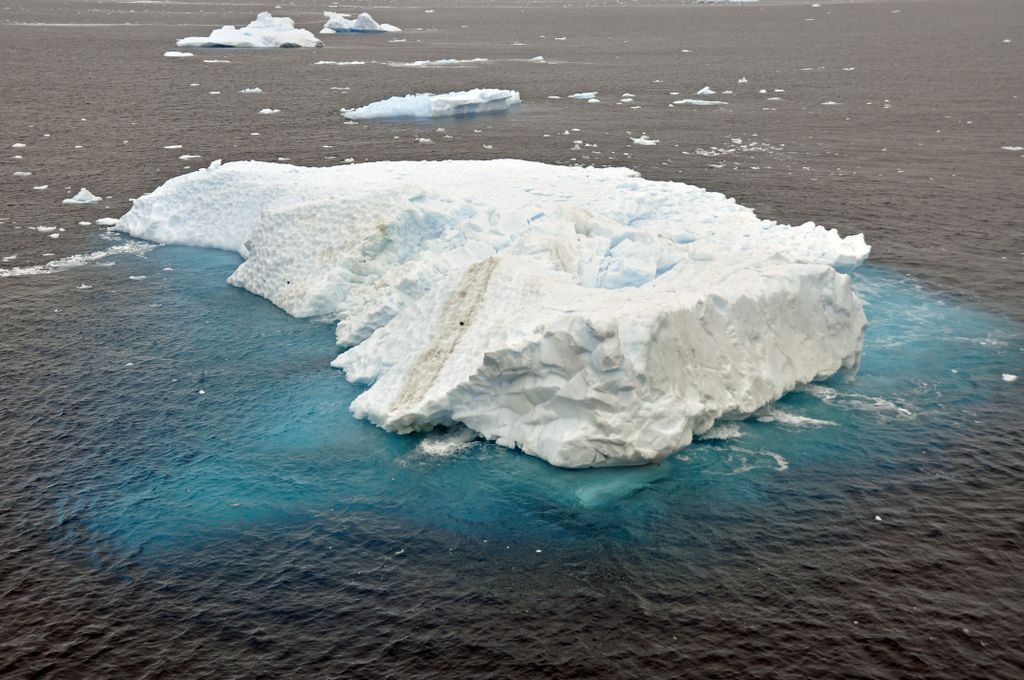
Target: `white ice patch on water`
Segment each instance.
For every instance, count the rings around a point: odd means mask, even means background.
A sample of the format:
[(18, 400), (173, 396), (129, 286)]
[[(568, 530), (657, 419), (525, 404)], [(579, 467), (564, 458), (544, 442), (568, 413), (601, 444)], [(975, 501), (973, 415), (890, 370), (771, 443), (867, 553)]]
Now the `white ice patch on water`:
[(226, 47), (243, 48), (322, 47), (323, 43), (308, 30), (295, 28), (293, 19), (286, 17), (274, 17), (268, 12), (260, 12), (256, 19), (243, 28), (237, 28), (231, 25), (226, 25), (211, 32), (209, 36), (190, 37), (179, 39), (176, 44), (181, 48)]
[(0, 269), (0, 278), (28, 276), (54, 273), (86, 265), (111, 256), (125, 254), (139, 256), (143, 256), (155, 247), (155, 244), (138, 241), (130, 241), (104, 250), (85, 254), (78, 254), (52, 261), (39, 265)]
[(1013, 382), (1017, 381), (1018, 377), (1017, 375), (1008, 373), (1003, 373), (1001, 377), (1004, 382)]
[(175, 51), (166, 51), (163, 55), (164, 57), (183, 58), (188, 57), (192, 57), (195, 55), (191, 52)]
[(467, 91), (438, 94), (427, 93), (393, 97), (351, 110), (343, 110), (342, 115), (349, 120), (358, 121), (378, 119), (417, 118), (425, 118), (472, 115), (507, 111), (520, 103), (519, 92), (512, 90), (490, 89), (476, 89)]
[(659, 140), (650, 138), (645, 134), (640, 135), (642, 136), (636, 138), (630, 137), (633, 145), (644, 146), (653, 146), (658, 144)]
[(687, 98), (685, 99), (673, 101), (672, 104), (677, 105), (713, 106), (726, 105), (728, 104), (728, 102), (716, 100), (700, 100)]
[(65, 199), (61, 202), (66, 205), (79, 205), (90, 204), (100, 202), (104, 199), (94, 195), (85, 188), (81, 188), (79, 192), (74, 197)]
[(341, 33), (386, 33), (401, 32), (401, 28), (385, 23), (379, 23), (368, 13), (361, 13), (354, 19), (350, 19), (350, 14), (325, 11), (324, 15), (327, 20), (322, 29), (320, 34)]
[(228, 280), (268, 299), (295, 316), (337, 319), (337, 342), (347, 349), (333, 362), (352, 381), (369, 386), (350, 406), (354, 414), (400, 434), (462, 423), (484, 437), (566, 467), (638, 464), (659, 460), (684, 447), (724, 416), (737, 417), (756, 412), (796, 387), (857, 365), (867, 319), (845, 271), (857, 266), (870, 252), (861, 235), (845, 238), (811, 223), (793, 227), (762, 220), (726, 197), (680, 183), (647, 181), (627, 169), (566, 167), (510, 160), (486, 161), (386, 162), (314, 168), (255, 162), (231, 163), (177, 177), (137, 201), (117, 229), (155, 241), (236, 250), (245, 260)]
[(490, 60), (483, 58), (461, 59), (448, 58), (450, 59), (428, 60), (420, 60), (409, 62), (389, 62), (388, 65), (394, 67), (421, 68), (456, 66), (462, 66), (487, 62)]

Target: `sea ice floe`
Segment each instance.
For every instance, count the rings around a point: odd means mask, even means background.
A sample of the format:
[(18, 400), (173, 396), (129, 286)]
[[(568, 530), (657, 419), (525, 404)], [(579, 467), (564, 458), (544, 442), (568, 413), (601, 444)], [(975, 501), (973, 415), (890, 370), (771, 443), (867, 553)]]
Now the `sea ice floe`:
[(260, 114), (269, 115), (279, 113), (281, 109), (268, 108), (264, 108), (257, 112)]
[(303, 47), (322, 47), (323, 43), (308, 30), (295, 28), (293, 20), (287, 17), (274, 17), (268, 12), (260, 12), (255, 20), (242, 28), (226, 25), (211, 32), (210, 36), (187, 37), (177, 41), (177, 46), (184, 48), (220, 47), (253, 48)]
[(354, 121), (378, 119), (410, 118), (426, 118), (469, 115), (507, 111), (520, 103), (519, 93), (513, 90), (491, 89), (476, 89), (467, 91), (438, 94), (427, 93), (393, 97), (351, 110), (343, 110), (342, 115), (346, 118)]
[(239, 93), (252, 94), (263, 93), (262, 89), (259, 87), (253, 87), (249, 88), (245, 88), (239, 91)]
[(1024, 151), (1024, 147), (1020, 146), (1002, 146), (1001, 149), (1003, 150), (1015, 152), (1018, 151)]
[(716, 100), (683, 99), (674, 101), (671, 104), (678, 105), (714, 106), (723, 105), (727, 105), (728, 102)]
[(458, 66), (488, 62), (487, 58), (474, 58), (470, 59), (450, 59), (428, 60), (420, 60), (409, 62), (389, 62), (388, 65), (395, 67), (411, 67), (415, 68), (453, 66)]
[(100, 202), (104, 199), (94, 195), (85, 188), (81, 188), (79, 192), (74, 197), (65, 199), (61, 202), (66, 205), (75, 205), (90, 204)]
[(697, 96), (701, 96), (712, 95), (717, 94), (717, 92), (708, 86), (704, 86), (702, 89), (695, 93)]
[(176, 51), (167, 51), (162, 55), (165, 57), (174, 57), (178, 58), (189, 57), (193, 57), (194, 54), (190, 52)]
[(79, 254), (48, 262), (41, 265), (0, 269), (0, 278), (28, 276), (53, 273), (89, 264), (114, 255), (128, 254), (140, 257), (154, 248), (155, 244), (133, 241), (127, 243), (116, 245), (105, 250), (84, 254)]
[(16, 177), (27, 177), (32, 176), (32, 172), (28, 171), (16, 171), (11, 174)]
[(325, 11), (324, 15), (327, 19), (320, 34), (335, 33), (373, 33), (400, 32), (401, 28), (385, 23), (381, 24), (374, 20), (370, 14), (364, 12), (359, 14), (355, 19), (350, 19), (350, 14)]
[(1003, 373), (1001, 377), (1004, 382), (1014, 382), (1018, 379), (1018, 375), (1007, 373)]
[(352, 413), (398, 433), (462, 424), (482, 436), (566, 467), (640, 464), (663, 459), (724, 418), (742, 417), (760, 410), (793, 388), (857, 365), (867, 320), (847, 273), (869, 254), (862, 235), (845, 237), (810, 223), (794, 227), (763, 220), (725, 196), (680, 183), (647, 181), (627, 169), (566, 167), (511, 160), (486, 161), (384, 162), (312, 168), (257, 162), (229, 163), (177, 177), (137, 200), (117, 229), (155, 242), (223, 248), (237, 252), (245, 259), (228, 281), (267, 298), (294, 316), (336, 319), (338, 343), (347, 349), (333, 362), (350, 380), (369, 386), (351, 405)]
[(581, 92), (569, 95), (569, 98), (581, 100), (588, 100), (597, 97), (598, 93), (597, 91), (589, 91), (587, 92)]
[(653, 146), (658, 144), (659, 140), (650, 138), (645, 134), (643, 134), (639, 137), (630, 137), (633, 145), (644, 146)]

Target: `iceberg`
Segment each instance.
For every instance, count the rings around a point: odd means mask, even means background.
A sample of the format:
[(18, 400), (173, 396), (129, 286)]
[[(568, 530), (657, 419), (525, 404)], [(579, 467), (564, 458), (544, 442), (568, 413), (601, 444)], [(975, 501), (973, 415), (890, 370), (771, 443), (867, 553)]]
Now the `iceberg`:
[(79, 192), (72, 198), (63, 199), (62, 203), (66, 205), (77, 205), (90, 204), (100, 202), (104, 199), (94, 195), (85, 188), (81, 188)]
[(342, 115), (347, 119), (357, 121), (377, 119), (415, 118), (429, 118), (451, 116), (460, 116), (507, 111), (520, 103), (519, 93), (513, 90), (491, 89), (472, 89), (474, 90), (437, 94), (426, 93), (392, 97), (351, 110), (342, 110)]
[(569, 468), (645, 464), (666, 458), (721, 421), (751, 415), (796, 387), (858, 366), (866, 323), (862, 302), (852, 290), (850, 274), (871, 252), (862, 235), (845, 236), (811, 223), (793, 227), (762, 219), (725, 196), (681, 183), (648, 181), (629, 169), (568, 167), (503, 159), (486, 161), (382, 162), (315, 168), (251, 161), (219, 164), (172, 179), (136, 201), (115, 229), (153, 242), (218, 248), (237, 252), (244, 258), (228, 282), (268, 299), (291, 315), (333, 320), (342, 352), (331, 364), (368, 388), (350, 404), (351, 413), (390, 431), (405, 433), (461, 424), (488, 439)]
[(320, 34), (333, 33), (348, 33), (352, 32), (367, 33), (401, 32), (401, 28), (385, 23), (381, 24), (374, 20), (370, 14), (364, 12), (359, 14), (356, 19), (349, 19), (349, 14), (325, 11), (324, 15), (327, 19)]
[(260, 12), (256, 19), (243, 28), (226, 25), (211, 32), (209, 36), (188, 37), (177, 40), (176, 45), (181, 48), (225, 47), (252, 48), (303, 47), (322, 47), (323, 43), (308, 30), (295, 28), (293, 19), (286, 17), (274, 17), (268, 12)]

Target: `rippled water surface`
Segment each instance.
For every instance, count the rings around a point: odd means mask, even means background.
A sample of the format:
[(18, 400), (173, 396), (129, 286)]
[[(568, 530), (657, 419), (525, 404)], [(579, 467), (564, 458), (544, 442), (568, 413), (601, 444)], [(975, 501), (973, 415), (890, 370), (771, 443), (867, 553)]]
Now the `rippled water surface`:
[[(1024, 667), (1024, 452), (1022, 362), (1020, 156), (999, 148), (1022, 139), (1011, 51), (1024, 44), (1019, 4), (929, 1), (806, 6), (647, 8), (474, 7), (464, 10), (400, 6), (373, 14), (408, 28), (406, 43), (336, 42), (317, 53), (258, 54), (221, 51), (189, 61), (159, 57), (173, 38), (246, 17), (252, 6), (47, 2), (14, 4), (0, 25), (5, 97), (0, 143), (27, 145), (3, 155), (0, 251), (9, 274), (77, 253), (106, 254), (51, 273), (0, 277), (0, 675), (16, 677), (682, 677), (1019, 677)], [(749, 420), (724, 424), (659, 466), (570, 472), (455, 431), (400, 438), (349, 416), (346, 407), (359, 390), (327, 365), (336, 354), (331, 326), (290, 318), (269, 303), (224, 283), (238, 256), (200, 249), (144, 246), (77, 223), (124, 212), (129, 198), (184, 170), (183, 154), (327, 164), (355, 158), (489, 157), (493, 154), (538, 160), (629, 165), (654, 178), (685, 180), (737, 195), (766, 215), (795, 223), (810, 218), (870, 237), (875, 262), (854, 274), (871, 322), (860, 371), (798, 390)], [(514, 116), (423, 125), (342, 126), (336, 108), (400, 92), (477, 85), (517, 85), (525, 104)], [(735, 82), (743, 74), (757, 87), (733, 98), (732, 111), (684, 113), (666, 107), (670, 92)], [(369, 63), (365, 72), (312, 64), (317, 60), (382, 59), (400, 49), (403, 59), (490, 57), (510, 60), (457, 70), (419, 70)], [(111, 199), (91, 209), (59, 205), (82, 184)], [(591, 88), (610, 91), (599, 105), (545, 99)], [(287, 11), (313, 28), (319, 8), (304, 2)], [(527, 74), (516, 58), (537, 54), (555, 62)], [(630, 147), (626, 130), (662, 139), (656, 147)], [(959, 69), (922, 58), (933, 51), (958, 57)], [(759, 88), (787, 90), (774, 105), (756, 96)], [(644, 109), (615, 106), (623, 92), (634, 92)], [(259, 84), (268, 94), (256, 103), (237, 90)], [(281, 116), (248, 115), (273, 103)], [(30, 228), (62, 226), (59, 239)], [(490, 26), (469, 39), (462, 25)], [(821, 107), (830, 98), (851, 108)]]

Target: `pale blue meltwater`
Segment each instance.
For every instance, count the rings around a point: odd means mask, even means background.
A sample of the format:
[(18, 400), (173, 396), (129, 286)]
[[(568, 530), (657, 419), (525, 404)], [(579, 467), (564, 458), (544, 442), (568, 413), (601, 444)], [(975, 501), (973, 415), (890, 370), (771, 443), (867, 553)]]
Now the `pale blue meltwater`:
[(114, 266), (92, 266), (57, 274), (70, 289), (84, 282), (92, 288), (74, 291), (72, 317), (83, 326), (73, 356), (83, 365), (67, 400), (80, 406), (66, 411), (63, 426), (73, 482), (60, 491), (63, 540), (87, 539), (101, 550), (145, 555), (232, 539), (253, 530), (270, 535), (348, 515), (402, 528), (407, 535), (450, 534), (534, 550), (616, 542), (702, 544), (694, 523), (719, 527), (777, 513), (865, 512), (873, 516), (877, 509), (853, 507), (843, 488), (882, 485), (894, 473), (920, 464), (978, 428), (976, 410), (994, 397), (1020, 399), (1020, 384), (1003, 378), (1021, 366), (1021, 328), (993, 315), (952, 302), (895, 273), (869, 266), (855, 272), (856, 288), (867, 303), (870, 326), (859, 371), (799, 389), (764, 411), (741, 422), (721, 423), (707, 435), (659, 465), (571, 472), (456, 431), (412, 436), (392, 435), (350, 416), (347, 405), (361, 391), (328, 365), (336, 353), (331, 324), (291, 318), (268, 302), (224, 282), (239, 260), (234, 254), (191, 248), (161, 247), (140, 258), (119, 256)]

